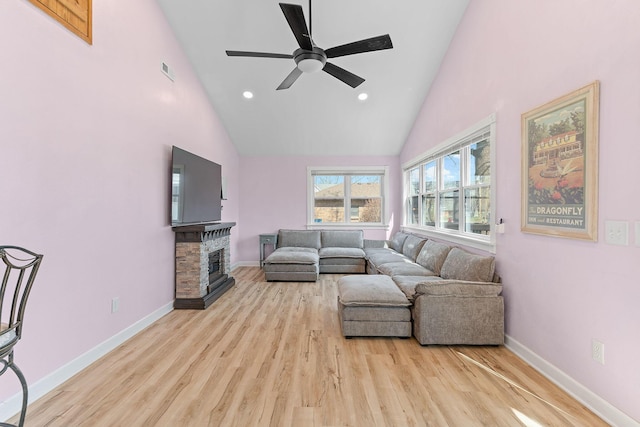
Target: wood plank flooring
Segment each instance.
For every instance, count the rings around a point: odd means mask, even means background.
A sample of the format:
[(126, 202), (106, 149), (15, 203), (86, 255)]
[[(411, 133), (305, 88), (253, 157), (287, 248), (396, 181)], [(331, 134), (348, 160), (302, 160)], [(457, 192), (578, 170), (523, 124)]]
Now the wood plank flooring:
[(317, 283), (288, 283), (266, 282), (260, 268), (242, 267), (233, 272), (237, 284), (205, 311), (175, 310), (29, 407), (26, 426), (384, 426), (607, 426), (604, 422), (503, 347), (420, 346), (415, 339), (365, 338), (343, 339), (337, 315), (336, 281), (341, 275), (323, 275)]

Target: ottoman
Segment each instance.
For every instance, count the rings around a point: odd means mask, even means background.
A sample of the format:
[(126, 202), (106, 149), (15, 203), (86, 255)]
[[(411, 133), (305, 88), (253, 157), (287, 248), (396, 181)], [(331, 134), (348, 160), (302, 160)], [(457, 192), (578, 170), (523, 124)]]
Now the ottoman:
[(299, 282), (306, 281), (317, 281), (319, 273), (319, 258), (317, 249), (313, 248), (297, 247), (283, 247), (276, 250), (268, 256), (263, 265), (266, 281), (295, 281)]
[(391, 278), (385, 275), (352, 275), (343, 277), (338, 280), (338, 310), (343, 336), (349, 338), (358, 336), (395, 337), (410, 337), (412, 332), (410, 302), (395, 284)]

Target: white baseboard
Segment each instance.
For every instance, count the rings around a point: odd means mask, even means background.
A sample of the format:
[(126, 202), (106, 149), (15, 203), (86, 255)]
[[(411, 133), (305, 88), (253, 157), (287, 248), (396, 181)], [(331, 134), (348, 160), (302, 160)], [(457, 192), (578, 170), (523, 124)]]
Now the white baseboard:
[(505, 340), (505, 346), (539, 372), (584, 405), (605, 421), (613, 426), (628, 427), (640, 427), (640, 423), (624, 413), (606, 401), (553, 365), (548, 362), (514, 339), (506, 335)]
[[(123, 343), (173, 310), (173, 301), (164, 306), (118, 333), (92, 349), (63, 366), (40, 380), (29, 386), (29, 403), (31, 404), (63, 383), (109, 352)], [(8, 420), (20, 412), (22, 403), (22, 391), (0, 403), (0, 420)]]
[(240, 267), (259, 267), (260, 265), (259, 261), (242, 261), (240, 262), (234, 263), (231, 268), (232, 272), (235, 268)]

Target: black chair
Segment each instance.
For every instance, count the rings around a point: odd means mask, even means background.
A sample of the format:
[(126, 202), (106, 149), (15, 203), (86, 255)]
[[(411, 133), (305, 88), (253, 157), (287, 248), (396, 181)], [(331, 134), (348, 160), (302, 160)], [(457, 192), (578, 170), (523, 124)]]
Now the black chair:
[[(14, 372), (21, 382), (23, 394), (22, 408), (18, 425), (20, 427), (24, 426), (28, 401), (28, 388), (25, 377), (15, 364), (13, 349), (15, 345), (21, 338), (24, 315), (26, 304), (43, 256), (16, 246), (0, 246), (0, 269), (4, 268), (0, 290), (0, 376), (10, 369)], [(12, 424), (0, 423), (0, 426), (13, 426)]]

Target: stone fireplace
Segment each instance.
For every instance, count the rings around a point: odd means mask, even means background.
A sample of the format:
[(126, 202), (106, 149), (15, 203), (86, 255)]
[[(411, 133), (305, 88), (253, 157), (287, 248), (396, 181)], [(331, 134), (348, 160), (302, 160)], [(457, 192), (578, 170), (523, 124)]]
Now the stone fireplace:
[(222, 271), (222, 267), (221, 263), (224, 249), (214, 251), (210, 252), (208, 256), (208, 279), (209, 283), (208, 288), (209, 291), (213, 290), (216, 286), (215, 284), (223, 277), (225, 276)]
[(225, 292), (235, 284), (235, 280), (230, 275), (230, 232), (235, 223), (219, 223), (198, 225), (174, 227), (176, 252), (176, 276), (174, 309), (205, 309)]

